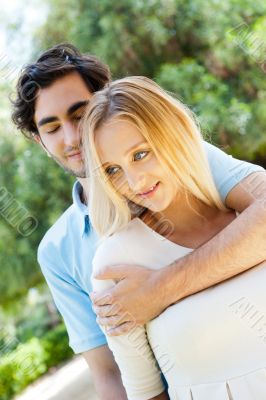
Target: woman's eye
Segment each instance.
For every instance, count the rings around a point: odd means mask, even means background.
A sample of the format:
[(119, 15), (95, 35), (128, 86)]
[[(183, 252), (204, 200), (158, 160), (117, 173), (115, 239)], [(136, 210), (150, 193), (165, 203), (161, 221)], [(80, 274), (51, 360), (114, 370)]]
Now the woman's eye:
[(133, 157), (134, 161), (138, 161), (146, 157), (149, 152), (147, 151), (140, 151), (136, 153), (135, 153)]
[(107, 167), (105, 171), (109, 176), (113, 176), (114, 175), (119, 171), (119, 167), (113, 166), (109, 167)]

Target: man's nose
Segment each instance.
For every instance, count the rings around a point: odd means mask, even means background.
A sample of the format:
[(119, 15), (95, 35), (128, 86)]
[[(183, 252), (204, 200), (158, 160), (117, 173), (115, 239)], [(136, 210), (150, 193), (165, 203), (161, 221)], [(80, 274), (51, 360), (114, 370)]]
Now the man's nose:
[(67, 122), (64, 127), (64, 141), (66, 146), (69, 146), (74, 147), (79, 145), (80, 141), (80, 133), (78, 127), (71, 123), (72, 122)]

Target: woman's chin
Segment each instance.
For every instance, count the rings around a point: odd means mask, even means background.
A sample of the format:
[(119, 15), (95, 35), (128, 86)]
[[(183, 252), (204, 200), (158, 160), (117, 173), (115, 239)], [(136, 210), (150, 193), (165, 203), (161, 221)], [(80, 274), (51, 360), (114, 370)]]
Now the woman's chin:
[(147, 202), (144, 206), (150, 210), (151, 212), (158, 213), (163, 212), (167, 207), (161, 204), (154, 204), (150, 202), (149, 203)]
[(147, 208), (149, 210), (154, 213), (159, 213), (164, 211), (168, 208), (169, 204), (165, 202), (157, 201), (153, 201), (150, 199), (144, 199), (140, 201), (138, 198), (131, 198), (130, 201), (134, 203), (138, 206), (141, 207)]

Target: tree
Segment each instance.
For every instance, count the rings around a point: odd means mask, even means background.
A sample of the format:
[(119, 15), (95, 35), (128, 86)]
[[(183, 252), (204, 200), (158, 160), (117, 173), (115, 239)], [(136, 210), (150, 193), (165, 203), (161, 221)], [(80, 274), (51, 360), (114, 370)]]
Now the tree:
[[(266, 166), (266, 83), (265, 79), (266, 65), (265, 47), (266, 3), (262, 0), (225, 0), (221, 2), (210, 0), (207, 7), (204, 0), (123, 0), (116, 2), (109, 0), (50, 0), (46, 3), (49, 8), (47, 20), (35, 34), (34, 41), (33, 58), (41, 51), (59, 42), (70, 41), (82, 50), (99, 56), (110, 65), (115, 78), (127, 75), (145, 75), (152, 78), (191, 107), (199, 119), (204, 133), (216, 144), (220, 144), (240, 158), (249, 159)], [(17, 204), (26, 208), (30, 216), (36, 218), (39, 226), (27, 236), (3, 214), (3, 206), (0, 221), (0, 284), (1, 302), (25, 291), (42, 278), (36, 260), (36, 248), (44, 233), (70, 203), (70, 189), (73, 179), (68, 176), (34, 144), (26, 141), (15, 132), (9, 121), (10, 116), (8, 95), (12, 88), (1, 79), (0, 118), (0, 157), (3, 167), (0, 171), (0, 210), (3, 205), (5, 190)]]
[(82, 51), (96, 54), (110, 65), (114, 77), (121, 77), (125, 75), (145, 75), (155, 79), (168, 90), (174, 93), (193, 108), (202, 123), (203, 130), (213, 137), (214, 142), (231, 149), (235, 155), (244, 158), (255, 159), (257, 152), (264, 147), (266, 122), (265, 82), (266, 62), (265, 49), (266, 3), (262, 0), (227, 0), (220, 2), (209, 0), (207, 8), (205, 0), (147, 0), (124, 0), (117, 2), (109, 0), (58, 0), (49, 0), (50, 12), (47, 21), (38, 33), (39, 49), (51, 46), (60, 41), (70, 41), (77, 45)]
[(37, 246), (45, 232), (62, 212), (71, 202), (70, 188), (73, 181), (62, 169), (58, 168), (52, 160), (48, 160), (45, 154), (37, 145), (26, 140), (12, 126), (10, 122), (10, 114), (9, 95), (12, 87), (2, 83), (0, 89), (2, 95), (0, 99), (0, 158), (2, 166), (0, 170), (0, 291), (0, 304), (8, 301), (20, 294), (26, 293), (29, 288), (42, 281), (43, 277), (37, 264), (36, 257)]

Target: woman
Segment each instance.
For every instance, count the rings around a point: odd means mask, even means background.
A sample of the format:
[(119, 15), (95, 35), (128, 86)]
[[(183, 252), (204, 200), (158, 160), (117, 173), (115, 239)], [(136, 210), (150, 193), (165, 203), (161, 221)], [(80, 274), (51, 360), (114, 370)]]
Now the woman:
[[(153, 82), (145, 78), (132, 77), (117, 81), (95, 95), (85, 118), (83, 142), (89, 177), (89, 201), (92, 224), (102, 239), (94, 260), (94, 271), (111, 264), (137, 264), (161, 268), (205, 243), (236, 218), (236, 212), (225, 207), (214, 184), (205, 153), (201, 134), (189, 110), (182, 104), (167, 94)], [(145, 326), (137, 326), (130, 334), (107, 339), (122, 373), (122, 379), (130, 400), (168, 399), (160, 378), (160, 369), (168, 382), (170, 399), (225, 400), (266, 399), (266, 335), (259, 337), (240, 312), (245, 306), (244, 299), (251, 299), (258, 311), (266, 314), (266, 296), (264, 288), (266, 269), (261, 265), (227, 281), (189, 297), (169, 308)], [(94, 290), (101, 290), (115, 282), (94, 280)], [(132, 218), (132, 204), (137, 204), (136, 217)]]

